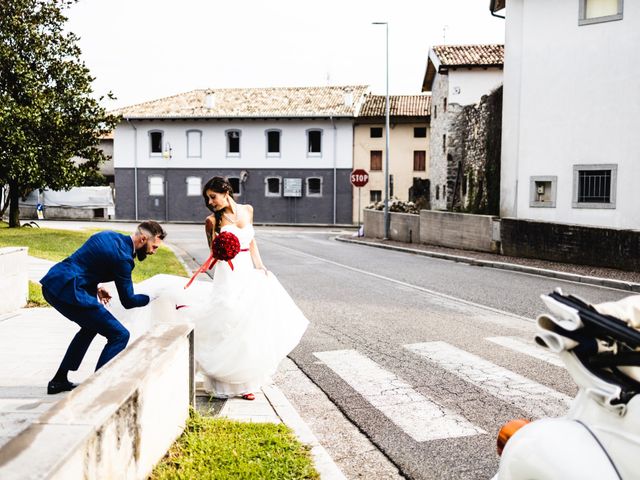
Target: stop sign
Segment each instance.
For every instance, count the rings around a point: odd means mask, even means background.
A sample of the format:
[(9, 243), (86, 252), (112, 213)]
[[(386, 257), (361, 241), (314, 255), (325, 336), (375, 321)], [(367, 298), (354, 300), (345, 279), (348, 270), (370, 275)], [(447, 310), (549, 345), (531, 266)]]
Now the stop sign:
[(353, 186), (357, 187), (361, 187), (365, 186), (368, 182), (369, 178), (369, 173), (362, 169), (356, 169), (351, 172), (350, 180)]

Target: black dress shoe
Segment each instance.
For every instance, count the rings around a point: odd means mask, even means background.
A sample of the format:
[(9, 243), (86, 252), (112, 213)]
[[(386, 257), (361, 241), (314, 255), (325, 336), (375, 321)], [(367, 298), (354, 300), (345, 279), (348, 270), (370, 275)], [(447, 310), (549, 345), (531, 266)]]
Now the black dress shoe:
[(57, 394), (63, 392), (72, 390), (78, 386), (78, 384), (67, 381), (55, 381), (53, 380), (48, 383), (47, 390), (47, 394)]

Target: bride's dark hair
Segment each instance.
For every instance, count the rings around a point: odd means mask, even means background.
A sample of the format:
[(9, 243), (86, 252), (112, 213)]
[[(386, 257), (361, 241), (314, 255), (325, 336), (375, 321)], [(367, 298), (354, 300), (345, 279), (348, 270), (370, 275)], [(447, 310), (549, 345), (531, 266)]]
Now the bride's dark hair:
[(216, 211), (209, 203), (209, 198), (207, 194), (208, 189), (218, 193), (228, 193), (233, 196), (233, 188), (227, 178), (216, 176), (207, 181), (207, 182), (203, 188), (202, 194), (204, 199), (205, 205), (214, 215), (216, 220), (216, 225), (215, 229), (216, 233), (220, 233), (220, 225), (223, 213), (223, 209)]

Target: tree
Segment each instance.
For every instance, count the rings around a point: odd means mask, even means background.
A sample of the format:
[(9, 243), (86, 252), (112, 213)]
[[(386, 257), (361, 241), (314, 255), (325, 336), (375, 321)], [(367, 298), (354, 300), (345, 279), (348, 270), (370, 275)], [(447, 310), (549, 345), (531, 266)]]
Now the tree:
[[(108, 113), (93, 96), (92, 83), (94, 79), (80, 57), (81, 51), (77, 45), (78, 37), (73, 33), (63, 31), (67, 18), (63, 12), (78, 0), (4, 0), (0, 17), (0, 185), (9, 185), (9, 211), (10, 227), (19, 226), (18, 200), (34, 189), (66, 190), (83, 183), (85, 179), (94, 176), (99, 164), (107, 158), (97, 147), (100, 137), (115, 128), (116, 118)], [(72, 157), (80, 157), (87, 160), (76, 166)]]

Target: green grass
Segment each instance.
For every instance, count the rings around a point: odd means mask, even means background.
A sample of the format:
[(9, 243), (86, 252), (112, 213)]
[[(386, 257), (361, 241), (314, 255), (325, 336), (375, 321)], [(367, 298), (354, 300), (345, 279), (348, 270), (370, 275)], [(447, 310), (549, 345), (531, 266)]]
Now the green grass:
[(42, 290), (40, 285), (35, 282), (29, 281), (29, 289), (28, 302), (26, 306), (27, 308), (38, 307), (48, 307), (49, 305), (42, 295)]
[[(25, 246), (29, 248), (28, 255), (53, 261), (63, 260), (77, 249), (94, 233), (99, 230), (95, 229), (78, 231), (42, 228), (31, 228), (25, 227), (9, 229), (6, 223), (0, 222), (0, 247), (13, 246)], [(133, 282), (139, 282), (160, 273), (187, 276), (186, 272), (171, 250), (166, 247), (162, 247), (152, 256), (148, 256), (144, 262), (136, 261), (136, 266), (132, 274)]]
[(13, 246), (24, 246), (29, 247), (29, 255), (40, 258), (53, 261), (59, 261), (65, 258), (72, 253), (83, 244), (86, 239), (94, 232), (84, 231), (74, 231), (40, 228), (42, 229), (25, 227), (8, 229), (5, 223), (0, 228), (0, 247)]
[(183, 435), (176, 441), (162, 461), (155, 468), (150, 478), (154, 480), (183, 479), (276, 479), (280, 480), (295, 479), (318, 479), (319, 475), (314, 468), (308, 447), (300, 443), (286, 426), (267, 423), (244, 423), (221, 418), (204, 417), (193, 411)]
[(164, 246), (159, 248), (155, 254), (146, 258), (143, 262), (136, 260), (135, 263), (136, 265), (132, 273), (132, 279), (136, 283), (153, 276), (157, 274), (169, 274), (187, 277), (187, 273), (182, 265), (171, 250)]

